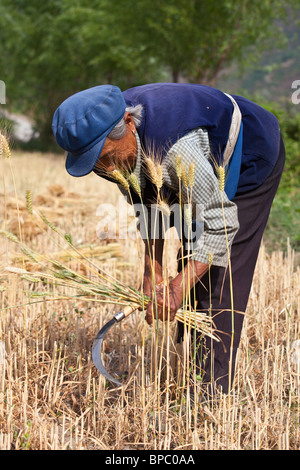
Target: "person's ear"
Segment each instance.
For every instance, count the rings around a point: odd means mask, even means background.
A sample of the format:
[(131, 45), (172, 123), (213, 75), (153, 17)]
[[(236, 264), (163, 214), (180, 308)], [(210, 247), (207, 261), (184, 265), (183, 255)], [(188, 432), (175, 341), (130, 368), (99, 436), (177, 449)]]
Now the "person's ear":
[(132, 116), (129, 112), (125, 112), (124, 119), (126, 124), (130, 130), (130, 131), (135, 132), (136, 130), (136, 129)]

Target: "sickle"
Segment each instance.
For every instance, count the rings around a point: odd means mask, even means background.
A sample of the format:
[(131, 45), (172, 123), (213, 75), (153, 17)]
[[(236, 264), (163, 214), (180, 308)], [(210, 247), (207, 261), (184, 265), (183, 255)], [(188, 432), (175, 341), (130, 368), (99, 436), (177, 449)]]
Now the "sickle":
[(131, 313), (137, 309), (137, 307), (128, 306), (124, 308), (124, 311), (120, 311), (116, 313), (114, 317), (104, 325), (98, 333), (94, 340), (92, 348), (92, 355), (93, 361), (95, 365), (98, 370), (105, 378), (119, 386), (123, 386), (123, 384), (116, 379), (111, 376), (104, 366), (101, 356), (101, 346), (104, 338), (109, 329), (116, 323), (121, 322), (124, 318), (128, 317)]

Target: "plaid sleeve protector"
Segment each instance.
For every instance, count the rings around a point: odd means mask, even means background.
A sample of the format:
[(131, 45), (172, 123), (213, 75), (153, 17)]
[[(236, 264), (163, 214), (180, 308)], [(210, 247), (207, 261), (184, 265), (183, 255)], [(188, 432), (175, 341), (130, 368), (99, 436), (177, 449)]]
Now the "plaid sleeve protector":
[[(223, 192), (223, 209), (222, 205), (222, 196), (219, 187), (219, 183), (209, 159), (211, 158), (208, 134), (205, 129), (199, 128), (180, 139), (172, 146), (163, 162), (164, 185), (179, 194), (179, 179), (176, 172), (176, 158), (180, 154), (182, 167), (186, 169), (187, 174), (191, 162), (194, 166), (194, 184), (192, 188), (187, 188), (181, 180), (181, 200), (183, 204), (191, 204), (194, 221), (203, 225), (203, 231), (193, 246), (192, 259), (208, 264), (208, 255), (212, 255), (212, 265), (226, 267), (228, 263), (228, 253), (226, 239), (226, 230), (229, 250), (235, 235), (239, 227), (236, 205), (228, 199), (225, 192)], [(224, 219), (226, 224), (225, 232)]]

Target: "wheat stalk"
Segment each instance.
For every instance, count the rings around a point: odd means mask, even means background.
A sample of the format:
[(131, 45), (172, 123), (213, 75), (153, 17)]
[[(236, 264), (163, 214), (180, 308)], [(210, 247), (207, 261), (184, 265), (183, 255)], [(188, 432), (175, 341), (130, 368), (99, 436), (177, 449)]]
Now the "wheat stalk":
[[(226, 171), (224, 165), (218, 164), (216, 160), (213, 155), (211, 157), (218, 177), (218, 181), (221, 198), (222, 215), (223, 219), (224, 229), (227, 251), (228, 261), (229, 283), (230, 290), (231, 308), (231, 322), (232, 326), (231, 335), (230, 354), (229, 365), (229, 388), (231, 387), (232, 373), (232, 360), (234, 337), (235, 332), (234, 323), (234, 313), (233, 288), (232, 271), (230, 255), (230, 249), (228, 240), (227, 227), (225, 218), (224, 201), (224, 196), (226, 177)], [(231, 397), (230, 393), (228, 395), (230, 404)]]

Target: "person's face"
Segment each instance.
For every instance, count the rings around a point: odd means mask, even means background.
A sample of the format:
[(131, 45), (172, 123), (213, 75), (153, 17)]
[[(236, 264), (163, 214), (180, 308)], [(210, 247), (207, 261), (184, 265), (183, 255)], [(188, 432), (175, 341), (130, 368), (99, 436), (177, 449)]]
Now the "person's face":
[(121, 139), (113, 140), (107, 138), (97, 163), (94, 169), (96, 173), (105, 173), (113, 171), (115, 169), (121, 169), (132, 170), (135, 164), (137, 156), (137, 145), (134, 133), (136, 129), (131, 116), (129, 112), (125, 113), (126, 133)]

